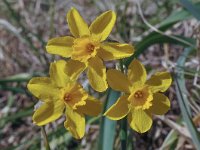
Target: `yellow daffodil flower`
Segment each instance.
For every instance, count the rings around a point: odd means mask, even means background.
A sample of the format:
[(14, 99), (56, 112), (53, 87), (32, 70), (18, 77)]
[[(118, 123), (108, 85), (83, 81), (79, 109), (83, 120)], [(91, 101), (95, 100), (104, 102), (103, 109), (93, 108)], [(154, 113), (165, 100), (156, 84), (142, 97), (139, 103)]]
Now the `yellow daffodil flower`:
[(33, 121), (36, 125), (41, 126), (53, 121), (57, 119), (62, 115), (65, 109), (66, 120), (64, 123), (65, 128), (70, 131), (75, 138), (79, 139), (84, 136), (85, 128), (85, 119), (84, 115), (89, 115), (94, 116), (98, 115), (101, 111), (101, 103), (86, 92), (79, 83), (76, 82), (77, 79), (82, 70), (80, 69), (83, 64), (75, 60), (63, 61), (65, 60), (61, 60), (50, 64), (50, 77), (35, 77), (30, 80), (27, 86), (30, 92), (38, 98), (43, 102), (42, 106), (38, 108), (35, 112), (33, 116)]
[(172, 80), (170, 74), (167, 72), (159, 72), (154, 75), (148, 80), (146, 81), (147, 76), (146, 71), (143, 65), (137, 60), (133, 60), (129, 66), (127, 76), (117, 70), (113, 69), (107, 71), (107, 76), (108, 84), (114, 89), (125, 93), (106, 111), (104, 115), (113, 120), (118, 120), (128, 116), (128, 121), (132, 129), (140, 133), (143, 133), (149, 130), (152, 125), (152, 114), (158, 115), (162, 115), (167, 112), (170, 106), (170, 102), (168, 98), (164, 95), (160, 93), (167, 90), (171, 84)]
[(106, 80), (106, 69), (103, 63), (103, 61), (119, 59), (131, 56), (134, 52), (134, 48), (128, 44), (122, 44), (114, 42), (103, 42), (108, 36), (112, 30), (116, 20), (116, 14), (112, 11), (107, 11), (105, 12), (95, 19), (89, 27), (76, 9), (72, 8), (67, 14), (67, 20), (71, 34), (73, 35), (73, 37), (69, 36), (54, 38), (48, 41), (46, 48), (48, 53), (52, 54), (56, 54), (67, 58), (70, 57), (74, 60), (77, 60), (85, 64), (85, 68), (88, 67), (87, 74), (91, 87), (97, 91), (101, 92), (106, 90), (108, 86)]

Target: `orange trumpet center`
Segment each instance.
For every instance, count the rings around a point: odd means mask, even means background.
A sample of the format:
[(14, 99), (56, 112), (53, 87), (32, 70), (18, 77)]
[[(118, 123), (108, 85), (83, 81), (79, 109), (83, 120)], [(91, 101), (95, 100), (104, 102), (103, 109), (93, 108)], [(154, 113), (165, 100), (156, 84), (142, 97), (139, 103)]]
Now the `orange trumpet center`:
[(89, 43), (87, 46), (87, 50), (90, 54), (91, 53), (94, 51), (95, 47), (93, 44)]
[(65, 93), (64, 100), (66, 102), (68, 102), (72, 100), (72, 99), (71, 95), (67, 93), (66, 95)]
[(134, 93), (134, 98), (142, 98), (143, 96), (143, 92), (140, 90)]

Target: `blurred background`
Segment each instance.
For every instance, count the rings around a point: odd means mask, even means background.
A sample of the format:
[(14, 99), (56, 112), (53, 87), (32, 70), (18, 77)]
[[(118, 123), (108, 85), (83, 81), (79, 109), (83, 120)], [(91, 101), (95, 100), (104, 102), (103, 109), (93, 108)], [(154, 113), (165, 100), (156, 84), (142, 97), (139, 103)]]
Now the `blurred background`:
[[(27, 90), (26, 86), (28, 81), (34, 76), (47, 76), (50, 62), (60, 59), (60, 57), (47, 54), (45, 48), (47, 41), (51, 38), (70, 34), (65, 18), (67, 12), (72, 6), (77, 8), (83, 17), (89, 24), (100, 14), (104, 11), (111, 9), (117, 13), (117, 21), (113, 30), (108, 40), (130, 43), (134, 45), (136, 52), (132, 57), (125, 60), (124, 63), (127, 64), (134, 58), (140, 59), (146, 67), (150, 76), (155, 72), (165, 70), (170, 71), (173, 76), (173, 83), (169, 90), (165, 93), (169, 98), (171, 102), (171, 108), (165, 116), (154, 116), (154, 122), (151, 130), (144, 134), (139, 134), (128, 128), (127, 150), (155, 150), (153, 149), (189, 150), (200, 149), (200, 134), (199, 136), (200, 124), (200, 0), (93, 0), (1, 0), (0, 3), (0, 150), (29, 150), (45, 149), (44, 143), (44, 139), (41, 133), (41, 128), (34, 125), (31, 118), (34, 111), (34, 107), (38, 100), (31, 95)], [(120, 134), (119, 123), (104, 118), (87, 118), (87, 123), (86, 134), (83, 139), (78, 141), (72, 138), (70, 134), (64, 129), (63, 122), (66, 119), (63, 117), (58, 120), (45, 126), (46, 131), (51, 149), (60, 150), (75, 150), (79, 149), (88, 150), (102, 149), (104, 150), (121, 149), (120, 144), (120, 140), (124, 136)], [(105, 106), (104, 111), (115, 101), (119, 94), (110, 90), (100, 94), (96, 93), (90, 88), (84, 75), (82, 75), (81, 80), (90, 92), (104, 102)], [(114, 67), (114, 62), (107, 62), (107, 67)]]

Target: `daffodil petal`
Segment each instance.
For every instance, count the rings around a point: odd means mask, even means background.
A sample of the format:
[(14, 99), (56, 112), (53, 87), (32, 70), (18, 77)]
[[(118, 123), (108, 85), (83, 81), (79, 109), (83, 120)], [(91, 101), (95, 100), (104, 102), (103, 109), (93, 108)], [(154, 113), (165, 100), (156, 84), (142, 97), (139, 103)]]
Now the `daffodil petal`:
[(50, 78), (46, 77), (35, 77), (31, 79), (27, 85), (28, 90), (35, 96), (43, 101), (45, 101), (53, 99), (58, 96), (59, 90), (54, 87), (52, 82)]
[(153, 93), (153, 98), (152, 105), (149, 110), (152, 114), (161, 115), (165, 114), (169, 109), (170, 107), (170, 102), (168, 98), (169, 97), (167, 97), (164, 95), (160, 93), (155, 93), (154, 95)]
[(90, 35), (90, 32), (87, 24), (79, 13), (75, 8), (71, 8), (71, 9), (67, 14), (67, 20), (69, 27), (70, 31), (74, 37), (81, 37), (85, 35)]
[(87, 74), (90, 84), (94, 90), (99, 91), (97, 92), (102, 92), (106, 90), (108, 86), (106, 80), (106, 69), (102, 61), (99, 57), (93, 57), (95, 58), (90, 58), (88, 64), (88, 69)]
[(117, 43), (105, 42), (106, 43), (102, 43), (99, 50), (98, 49), (97, 55), (101, 58), (106, 61), (111, 60), (121, 59), (127, 57), (131, 56), (134, 52), (134, 50), (133, 46), (124, 43), (124, 44)]
[(73, 49), (72, 46), (73, 46), (74, 38), (67, 36), (65, 37), (60, 37), (54, 38), (49, 40), (46, 47), (47, 52), (51, 54), (56, 54), (66, 58), (71, 57)]
[(128, 115), (128, 120), (130, 125), (132, 129), (140, 133), (143, 133), (147, 131), (151, 128), (152, 124), (152, 118), (151, 114), (146, 111), (145, 111), (141, 109), (132, 109)]
[(172, 78), (169, 72), (157, 72), (156, 74), (152, 76), (148, 81), (147, 79), (146, 85), (147, 83), (150, 87), (153, 93), (157, 92), (161, 91), (159, 92), (164, 92), (168, 89), (172, 82)]
[(41, 105), (43, 106), (41, 106), (37, 109), (33, 115), (32, 120), (33, 118), (33, 121), (36, 125), (41, 126), (51, 122), (59, 118), (63, 113), (64, 107), (65, 107), (64, 103), (60, 100), (55, 101), (57, 102), (48, 102)]
[(76, 81), (81, 73), (85, 70), (86, 66), (85, 64), (79, 61), (70, 59), (70, 61), (69, 59), (66, 63), (65, 72), (67, 75), (72, 81)]
[(66, 117), (67, 117), (65, 122), (64, 123), (65, 128), (70, 131), (74, 138), (79, 139), (80, 139), (84, 136), (85, 130), (85, 119), (83, 114), (81, 114), (74, 110), (69, 108), (67, 108), (66, 111)]
[(139, 83), (144, 84), (146, 80), (147, 76), (146, 71), (142, 63), (141, 63), (137, 60), (133, 60), (129, 66), (128, 69), (128, 77), (132, 84), (134, 84), (136, 82), (141, 82)]
[(70, 79), (69, 76), (67, 76), (66, 72), (65, 74), (66, 61), (62, 60), (59, 60), (59, 61), (51, 63), (50, 68), (50, 77), (54, 83), (57, 87), (64, 87), (68, 84)]
[(86, 101), (86, 104), (82, 106), (79, 106), (77, 109), (77, 111), (90, 116), (96, 116), (100, 114), (102, 110), (102, 105), (101, 101), (98, 100), (91, 96), (90, 96), (86, 99), (85, 103)]
[(90, 26), (89, 29), (94, 39), (97, 39), (98, 41), (102, 41), (106, 39), (110, 33), (111, 32), (116, 20), (116, 15), (114, 11), (108, 11), (106, 12), (105, 12), (96, 18)]
[(116, 102), (117, 103), (115, 103), (104, 113), (104, 117), (105, 116), (112, 120), (119, 120), (123, 118), (129, 113), (128, 100), (127, 101), (128, 97), (127, 95), (124, 95), (120, 97)]
[(128, 76), (126, 76), (121, 72), (117, 70), (113, 69), (111, 69), (107, 71), (107, 79), (109, 86), (115, 90), (120, 91), (127, 92), (125, 93), (130, 93), (130, 90), (131, 84), (127, 77)]

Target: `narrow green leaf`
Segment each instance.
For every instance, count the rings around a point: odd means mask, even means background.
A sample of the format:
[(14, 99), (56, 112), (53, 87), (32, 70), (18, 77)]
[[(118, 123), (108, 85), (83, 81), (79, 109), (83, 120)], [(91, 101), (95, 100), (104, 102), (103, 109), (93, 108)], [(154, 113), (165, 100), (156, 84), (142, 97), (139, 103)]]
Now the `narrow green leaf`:
[(182, 66), (178, 68), (176, 68), (176, 69), (178, 73), (177, 72), (178, 80), (177, 78), (178, 83), (181, 88), (181, 90), (183, 93), (184, 100), (185, 106), (190, 117), (191, 117), (191, 112), (190, 105), (187, 99), (187, 94), (188, 94), (185, 83), (185, 79), (184, 74), (185, 70), (181, 68), (184, 67), (185, 62), (187, 57), (189, 54), (193, 49), (189, 48), (186, 48), (182, 55), (178, 58), (177, 63), (178, 66)]
[(196, 4), (193, 4), (191, 1), (187, 0), (180, 0), (181, 4), (193, 15), (196, 19), (200, 20), (200, 7), (196, 6)]
[[(185, 83), (184, 74), (182, 72), (178, 71), (175, 78), (176, 84), (176, 91), (178, 100), (183, 118), (190, 133), (193, 141), (196, 148), (196, 149), (200, 150), (200, 146), (199, 148), (200, 142), (200, 136), (192, 120), (191, 115), (191, 111), (189, 105), (189, 103), (187, 97), (187, 91), (185, 87)], [(179, 66), (184, 66), (186, 58), (190, 53), (193, 49), (191, 48), (186, 48), (183, 53), (183, 55), (181, 55), (177, 62)], [(178, 69), (180, 69), (179, 67)], [(184, 71), (183, 69), (182, 71)]]
[[(110, 120), (105, 117), (103, 117), (102, 120), (100, 130), (99, 146), (99, 150), (112, 150), (113, 148), (113, 147), (115, 136), (116, 121), (114, 121)], [(114, 104), (116, 100), (117, 100), (120, 95), (120, 92), (117, 92), (113, 90), (110, 90), (108, 95), (107, 102), (108, 103), (105, 103), (104, 113), (105, 111), (105, 110), (109, 108), (112, 104)]]
[[(188, 10), (183, 9), (182, 10), (176, 11), (171, 14), (171, 15), (161, 22), (160, 27), (166, 26), (166, 25), (171, 24), (178, 23), (176, 22), (182, 21), (188, 19), (189, 19), (193, 16), (190, 15), (192, 14), (187, 11)], [(194, 5), (199, 9), (200, 9), (200, 2), (199, 2)]]
[[(135, 54), (127, 59), (126, 60), (125, 65), (128, 66), (133, 59), (134, 58), (138, 57), (141, 54), (150, 46), (154, 44), (160, 43), (158, 44), (167, 43), (176, 44), (184, 46), (189, 46), (184, 43), (168, 37), (160, 34), (159, 33), (155, 34), (155, 32), (153, 35), (151, 34), (146, 37), (140, 42), (137, 44), (136, 45), (136, 50)], [(180, 36), (175, 36), (182, 40), (186, 41), (192, 45), (196, 46), (195, 45), (196, 41), (193, 39)]]
[(168, 134), (166, 138), (165, 138), (163, 143), (160, 149), (168, 149), (170, 146), (171, 145), (177, 140), (178, 136), (177, 132), (173, 129), (168, 133)]
[(31, 107), (24, 110), (18, 112), (14, 114), (1, 118), (0, 123), (0, 128), (3, 128), (6, 123), (10, 122), (14, 122), (18, 120), (18, 119), (22, 119), (24, 117), (32, 116), (30, 115), (33, 114), (32, 105)]
[(33, 76), (27, 73), (20, 73), (22, 74), (18, 74), (11, 76), (8, 77), (3, 79), (0, 79), (0, 85), (1, 83), (14, 82), (25, 82), (29, 81), (32, 77)]
[[(144, 38), (138, 43), (135, 46), (136, 51), (135, 54), (130, 57), (131, 58), (126, 59), (125, 65), (128, 66), (133, 59), (134, 58), (136, 58), (145, 51), (146, 51), (148, 47), (154, 44), (160, 43), (158, 44), (167, 43), (177, 44), (179, 45), (186, 46), (186, 43), (181, 42), (166, 36), (160, 34), (156, 32), (152, 32)], [(180, 21), (182, 21), (191, 17), (191, 14), (187, 11), (183, 9), (184, 10), (180, 10), (173, 13), (160, 24), (160, 26), (159, 30), (161, 31), (165, 31), (171, 27), (176, 23)], [(180, 36), (175, 36), (195, 46), (196, 41), (193, 39)], [(200, 7), (200, 3), (196, 3), (197, 7)], [(187, 46), (188, 48), (188, 45)]]
[(27, 94), (25, 90), (19, 87), (12, 87), (8, 86), (0, 85), (0, 90), (11, 91), (15, 93), (18, 93)]

